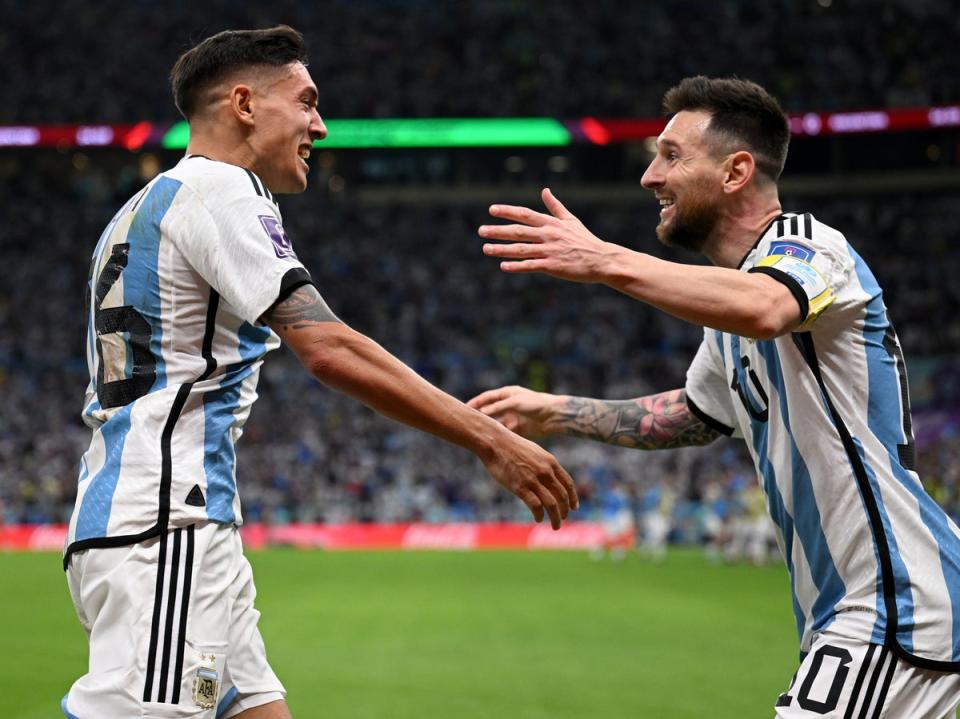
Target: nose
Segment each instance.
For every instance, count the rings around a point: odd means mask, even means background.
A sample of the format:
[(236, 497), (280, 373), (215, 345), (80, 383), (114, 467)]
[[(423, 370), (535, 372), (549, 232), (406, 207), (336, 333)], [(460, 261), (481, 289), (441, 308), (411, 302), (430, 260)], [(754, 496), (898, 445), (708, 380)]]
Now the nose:
[(659, 155), (653, 159), (641, 178), (641, 185), (646, 189), (651, 190), (662, 186), (664, 180)]
[(323, 140), (327, 135), (327, 129), (323, 121), (318, 112), (314, 110), (309, 129), (309, 133), (312, 140)]

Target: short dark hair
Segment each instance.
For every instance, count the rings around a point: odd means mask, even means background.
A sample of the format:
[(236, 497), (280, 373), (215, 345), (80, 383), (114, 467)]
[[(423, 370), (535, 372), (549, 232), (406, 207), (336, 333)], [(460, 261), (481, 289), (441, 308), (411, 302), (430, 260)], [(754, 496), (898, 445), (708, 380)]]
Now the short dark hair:
[(180, 112), (189, 120), (195, 110), (200, 92), (238, 69), (257, 66), (281, 67), (293, 62), (307, 63), (306, 50), (302, 34), (285, 24), (268, 29), (248, 30), (227, 30), (207, 38), (180, 56), (171, 71), (170, 80), (175, 103)]
[(789, 141), (789, 122), (778, 102), (764, 88), (753, 82), (737, 78), (710, 78), (701, 75), (686, 78), (666, 92), (663, 99), (663, 111), (670, 116), (681, 111), (705, 111), (712, 114), (708, 129), (722, 145), (741, 145), (754, 156), (758, 170), (774, 181), (778, 179), (784, 167)]

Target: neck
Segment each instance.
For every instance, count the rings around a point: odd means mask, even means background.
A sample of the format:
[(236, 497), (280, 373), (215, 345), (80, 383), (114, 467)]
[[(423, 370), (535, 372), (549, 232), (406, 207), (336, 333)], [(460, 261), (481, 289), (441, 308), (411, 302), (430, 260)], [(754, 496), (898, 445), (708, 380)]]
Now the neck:
[(770, 191), (758, 192), (741, 198), (722, 213), (713, 230), (703, 246), (702, 253), (717, 267), (736, 268), (752, 248), (763, 231), (782, 211), (775, 184)]
[(201, 155), (212, 160), (234, 165), (256, 171), (255, 155), (252, 148), (245, 139), (215, 124), (211, 126), (200, 123), (192, 123), (189, 142), (186, 151), (186, 155)]

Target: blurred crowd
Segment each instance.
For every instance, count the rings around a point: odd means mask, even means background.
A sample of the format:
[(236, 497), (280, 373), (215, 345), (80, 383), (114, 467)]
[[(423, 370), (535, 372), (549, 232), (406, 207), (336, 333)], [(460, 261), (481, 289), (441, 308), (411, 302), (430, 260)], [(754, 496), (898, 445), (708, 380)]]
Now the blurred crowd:
[[(299, 255), (333, 310), (345, 321), (374, 338), (431, 381), (463, 400), (490, 387), (514, 383), (557, 393), (610, 398), (628, 398), (681, 386), (702, 332), (608, 290), (538, 277), (505, 276), (481, 251), (475, 228), (486, 219), (484, 206), (370, 206), (330, 201), (317, 186), (303, 195), (281, 199), (285, 225)], [(0, 208), (6, 224), (0, 239), (5, 281), (0, 287), (0, 522), (64, 522), (73, 504), (79, 458), (90, 437), (78, 418), (87, 378), (83, 347), (88, 260), (97, 237), (116, 209), (145, 179), (142, 157), (103, 154), (83, 161), (53, 152), (0, 155)], [(278, 522), (521, 520), (527, 515), (521, 503), (492, 483), (470, 453), (383, 419), (353, 401), (317, 385), (283, 349), (267, 358), (261, 378), (260, 395), (238, 447), (238, 477), (245, 519)], [(911, 370), (921, 477), (956, 517), (960, 508), (960, 413), (958, 291), (960, 271), (960, 205), (946, 192), (849, 198), (784, 198), (784, 209), (808, 210), (845, 233), (879, 276)], [(585, 519), (599, 518), (613, 488), (627, 487), (637, 514), (650, 487), (666, 481), (678, 498), (673, 505), (680, 518), (719, 498), (730, 507), (750, 505), (742, 495), (756, 480), (741, 444), (723, 439), (706, 448), (646, 453), (561, 437), (547, 443), (580, 483)], [(600, 237), (673, 259), (698, 261), (665, 248), (653, 239), (656, 207), (567, 203)]]
[(105, 0), (94, 3), (0, 0), (0, 48), (8, 68), (0, 124), (164, 121), (177, 119), (167, 88), (167, 76), (177, 56), (200, 39), (225, 28), (265, 27), (282, 22), (296, 26), (308, 39), (312, 71), (320, 89), (320, 112), (327, 117), (586, 116), (657, 116), (663, 91), (689, 74), (735, 74), (758, 81), (777, 95), (789, 111), (906, 107), (957, 101), (960, 94), (955, 45), (960, 32), (960, 15), (953, 0), (741, 0), (730, 2), (699, 0), (624, 3), (618, 0), (499, 0), (435, 2), (428, 0), (330, 0), (320, 3), (285, 0), (264, 3), (212, 0), (156, 3), (145, 0)]

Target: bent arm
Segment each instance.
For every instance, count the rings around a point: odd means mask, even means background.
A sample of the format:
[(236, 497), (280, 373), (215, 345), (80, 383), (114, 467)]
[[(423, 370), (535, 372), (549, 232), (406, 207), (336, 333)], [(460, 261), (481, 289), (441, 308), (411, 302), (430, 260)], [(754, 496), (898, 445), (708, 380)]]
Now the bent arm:
[(296, 355), (304, 367), (319, 381), (352, 397), (385, 416), (424, 431), (469, 450), (478, 456), (494, 479), (524, 501), (539, 522), (547, 511), (555, 530), (577, 502), (576, 491), (572, 480), (554, 457), (537, 445), (515, 435), (494, 420), (471, 408), (427, 382), (374, 341), (339, 321), (326, 305), (313, 285), (307, 283), (266, 312), (264, 318)]
[(385, 416), (428, 432), (467, 449), (482, 457), (494, 452), (500, 428), (479, 413), (471, 411), (454, 398), (427, 382), (374, 341), (343, 323), (332, 313), (312, 285), (304, 285), (268, 311), (264, 318), (296, 355), (305, 369), (323, 384), (349, 395)]

